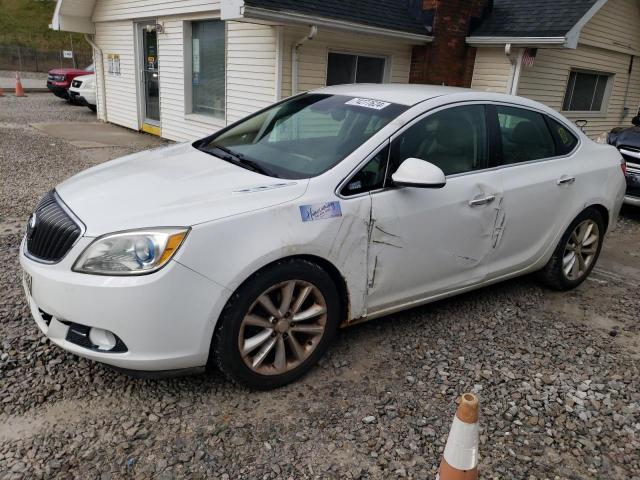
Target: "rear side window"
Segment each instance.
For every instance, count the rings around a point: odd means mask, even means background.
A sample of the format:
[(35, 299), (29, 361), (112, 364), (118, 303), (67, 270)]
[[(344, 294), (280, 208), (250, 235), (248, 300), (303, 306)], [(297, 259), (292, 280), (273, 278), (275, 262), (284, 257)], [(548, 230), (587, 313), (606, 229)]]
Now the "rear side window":
[(546, 117), (548, 123), (556, 142), (556, 152), (558, 156), (568, 154), (576, 147), (578, 140), (576, 136), (566, 127), (550, 117)]
[(513, 107), (498, 106), (497, 111), (503, 150), (503, 164), (514, 164), (547, 158), (556, 156), (556, 145), (553, 137), (542, 114), (529, 110)]

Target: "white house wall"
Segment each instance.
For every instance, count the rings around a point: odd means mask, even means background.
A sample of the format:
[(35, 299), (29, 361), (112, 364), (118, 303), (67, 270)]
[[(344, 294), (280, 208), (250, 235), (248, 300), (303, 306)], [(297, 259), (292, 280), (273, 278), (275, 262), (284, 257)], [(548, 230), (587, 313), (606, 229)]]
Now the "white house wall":
[(273, 103), (276, 96), (276, 68), (277, 28), (272, 26), (240, 22), (227, 22), (227, 122), (232, 123), (248, 115)]
[[(407, 43), (386, 38), (331, 30), (319, 28), (316, 38), (306, 43), (299, 48), (298, 88), (299, 92), (322, 87), (326, 85), (328, 51), (335, 51), (383, 56), (387, 57), (388, 76), (387, 81), (394, 83), (408, 83), (411, 65), (412, 46)], [(302, 38), (309, 33), (309, 28), (284, 27), (282, 97), (291, 96), (291, 60), (292, 46)]]
[[(576, 50), (564, 49), (549, 49), (539, 50), (533, 68), (522, 68), (518, 94), (541, 102), (561, 112), (569, 75), (572, 69), (582, 69), (613, 74), (613, 84), (606, 105), (606, 110), (602, 112), (562, 112), (565, 116), (573, 121), (584, 120), (588, 121), (585, 131), (589, 136), (596, 136), (615, 127), (629, 124), (638, 107), (640, 100), (640, 62), (636, 62), (631, 76), (628, 75), (630, 56), (626, 54), (583, 45), (579, 45)], [(626, 102), (629, 111), (626, 117), (624, 111), (627, 86), (628, 90)]]
[(476, 55), (471, 87), (478, 90), (502, 93), (507, 93), (510, 79), (512, 72), (512, 65), (508, 57), (506, 56), (504, 47), (498, 47), (496, 48), (478, 48)]
[[(115, 54), (120, 55), (121, 75), (117, 76), (105, 74), (105, 82), (107, 105), (107, 121), (116, 124), (137, 130), (139, 128), (136, 85), (136, 70), (134, 42), (134, 24), (130, 21), (118, 21), (116, 22), (100, 23), (96, 24), (95, 42), (101, 49), (103, 53), (102, 69), (107, 70), (107, 54)], [(104, 110), (101, 104), (99, 114), (103, 114)]]

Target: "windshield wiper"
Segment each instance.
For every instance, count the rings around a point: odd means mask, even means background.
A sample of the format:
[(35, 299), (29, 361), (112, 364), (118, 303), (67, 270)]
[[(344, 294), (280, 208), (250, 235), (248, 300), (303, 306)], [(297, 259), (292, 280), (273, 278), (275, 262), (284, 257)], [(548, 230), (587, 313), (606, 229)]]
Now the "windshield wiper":
[(280, 177), (270, 170), (266, 168), (254, 161), (246, 158), (242, 153), (235, 152), (224, 146), (215, 143), (210, 145), (210, 146), (223, 152), (228, 156), (224, 159), (242, 167), (247, 168), (255, 172), (268, 176), (279, 178)]

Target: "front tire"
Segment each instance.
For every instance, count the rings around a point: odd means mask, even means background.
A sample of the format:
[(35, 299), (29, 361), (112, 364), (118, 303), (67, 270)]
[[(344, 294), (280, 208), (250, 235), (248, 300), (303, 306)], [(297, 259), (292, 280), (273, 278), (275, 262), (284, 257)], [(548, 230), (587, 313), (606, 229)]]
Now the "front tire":
[(292, 382), (309, 371), (323, 355), (335, 334), (340, 321), (340, 299), (337, 288), (330, 275), (315, 263), (301, 259), (280, 261), (256, 273), (236, 291), (223, 310), (212, 343), (210, 358), (229, 379), (250, 389), (267, 390), (280, 387)]
[(602, 215), (597, 209), (587, 208), (570, 225), (563, 236), (547, 265), (537, 274), (538, 278), (544, 285), (557, 290), (564, 291), (576, 288), (589, 276), (598, 259), (602, 248), (605, 231), (605, 225)]

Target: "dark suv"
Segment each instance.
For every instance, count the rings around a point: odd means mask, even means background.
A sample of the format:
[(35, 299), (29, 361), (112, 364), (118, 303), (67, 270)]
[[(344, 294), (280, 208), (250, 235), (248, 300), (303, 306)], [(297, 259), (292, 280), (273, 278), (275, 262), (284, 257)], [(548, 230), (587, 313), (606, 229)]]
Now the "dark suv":
[(627, 189), (625, 197), (625, 203), (636, 206), (640, 206), (640, 115), (632, 119), (633, 127), (624, 128), (624, 127), (614, 128), (607, 136), (607, 143), (614, 146), (620, 151), (626, 162), (626, 171)]

